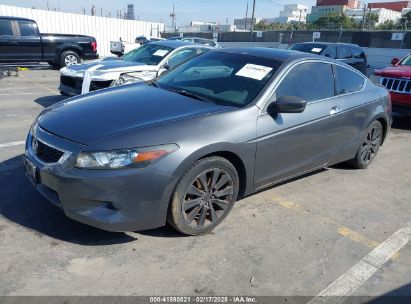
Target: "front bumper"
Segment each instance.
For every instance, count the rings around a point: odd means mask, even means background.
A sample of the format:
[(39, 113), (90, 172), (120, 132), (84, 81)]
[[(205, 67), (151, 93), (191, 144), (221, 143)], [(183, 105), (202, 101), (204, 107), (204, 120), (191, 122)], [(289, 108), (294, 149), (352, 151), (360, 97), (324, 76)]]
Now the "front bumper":
[(394, 92), (390, 92), (392, 105), (393, 112), (395, 112), (406, 115), (411, 116), (411, 94), (403, 94)]
[(29, 133), (26, 143), (26, 150), (23, 161), (32, 163), (36, 169), (36, 180), (35, 187), (40, 193), (54, 204), (64, 210), (67, 216), (77, 221), (108, 231), (133, 231), (151, 229), (165, 225), (168, 204), (177, 178), (164, 174), (149, 167), (145, 168), (116, 170), (87, 170), (74, 168), (75, 157), (81, 149), (81, 146), (53, 135), (36, 126), (33, 132), (37, 139), (65, 151), (69, 151), (70, 155), (63, 163), (48, 164), (43, 162), (36, 154), (31, 145), (33, 136)]

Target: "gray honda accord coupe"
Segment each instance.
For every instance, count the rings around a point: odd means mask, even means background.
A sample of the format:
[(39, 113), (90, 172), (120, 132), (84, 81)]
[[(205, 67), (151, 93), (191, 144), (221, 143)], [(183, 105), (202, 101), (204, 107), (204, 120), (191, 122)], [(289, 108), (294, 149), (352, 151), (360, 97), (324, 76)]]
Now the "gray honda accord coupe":
[(391, 126), (391, 102), (386, 89), (373, 83), (352, 67), (328, 58), (292, 51), (258, 48), (214, 50), (193, 59), (164, 74), (154, 82), (133, 84), (107, 89), (62, 101), (44, 110), (35, 121), (28, 135), (24, 159), (27, 175), (39, 192), (65, 212), (68, 217), (86, 224), (110, 231), (133, 231), (156, 228), (169, 223), (183, 234), (196, 235), (210, 231), (223, 221), (232, 208), (236, 200), (279, 182), (328, 166), (346, 161), (356, 168), (365, 168), (373, 161)]

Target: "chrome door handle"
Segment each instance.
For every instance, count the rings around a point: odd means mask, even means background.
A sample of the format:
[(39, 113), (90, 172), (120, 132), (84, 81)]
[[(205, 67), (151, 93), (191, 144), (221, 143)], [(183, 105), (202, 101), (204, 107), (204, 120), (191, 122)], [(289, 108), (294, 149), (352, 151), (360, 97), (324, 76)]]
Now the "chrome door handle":
[(334, 106), (336, 107), (332, 107), (330, 111), (330, 115), (334, 115), (342, 111), (340, 107), (338, 106)]

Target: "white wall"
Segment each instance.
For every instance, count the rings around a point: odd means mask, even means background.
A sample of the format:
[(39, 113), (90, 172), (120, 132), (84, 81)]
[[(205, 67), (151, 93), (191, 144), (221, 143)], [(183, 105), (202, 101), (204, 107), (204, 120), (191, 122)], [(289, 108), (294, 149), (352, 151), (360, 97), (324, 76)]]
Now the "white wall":
[(68, 13), (41, 10), (4, 5), (0, 5), (0, 16), (11, 16), (28, 18), (35, 20), (38, 24), (41, 33), (76, 34), (87, 35), (95, 37), (97, 41), (99, 54), (103, 57), (110, 56), (110, 41), (117, 40), (121, 37), (125, 41), (133, 42), (137, 36), (157, 37), (159, 32), (164, 31), (164, 24), (151, 22), (128, 20)]

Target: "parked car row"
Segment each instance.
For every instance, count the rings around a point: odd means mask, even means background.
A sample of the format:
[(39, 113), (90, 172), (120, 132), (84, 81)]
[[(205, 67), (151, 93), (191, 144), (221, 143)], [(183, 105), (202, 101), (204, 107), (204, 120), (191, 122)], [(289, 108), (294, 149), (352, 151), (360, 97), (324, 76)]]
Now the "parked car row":
[[(62, 101), (44, 110), (35, 121), (27, 137), (24, 161), (27, 175), (38, 191), (53, 203), (63, 209), (68, 217), (86, 224), (110, 231), (132, 231), (156, 228), (168, 223), (184, 234), (197, 235), (211, 231), (225, 219), (237, 199), (283, 181), (327, 166), (346, 161), (356, 168), (366, 168), (373, 161), (391, 126), (391, 105), (388, 90), (371, 82), (365, 75), (347, 64), (327, 57), (286, 50), (259, 48), (217, 49), (181, 41), (171, 40), (146, 44), (119, 59), (96, 62), (89, 65), (76, 65), (62, 70), (62, 82), (79, 78), (83, 85), (104, 81), (111, 82), (132, 65), (143, 67), (135, 76), (142, 81), (125, 85), (112, 87)], [(121, 81), (128, 82), (128, 76)]]

